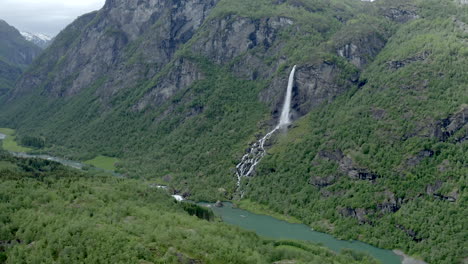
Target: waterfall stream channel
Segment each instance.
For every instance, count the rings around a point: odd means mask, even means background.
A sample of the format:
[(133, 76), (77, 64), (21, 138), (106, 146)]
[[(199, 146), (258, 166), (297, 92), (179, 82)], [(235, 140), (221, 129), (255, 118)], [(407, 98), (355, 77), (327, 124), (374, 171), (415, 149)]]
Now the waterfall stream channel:
[(241, 182), (242, 178), (247, 177), (251, 177), (256, 167), (259, 163), (266, 153), (265, 146), (265, 142), (273, 135), (280, 130), (286, 130), (288, 126), (291, 122), (290, 117), (292, 94), (294, 83), (294, 79), (296, 68), (296, 64), (291, 71), (289, 77), (288, 84), (280, 117), (279, 121), (276, 127), (252, 145), (251, 146), (236, 167), (237, 187), (237, 193), (239, 193), (241, 198), (243, 197), (244, 193), (241, 188)]

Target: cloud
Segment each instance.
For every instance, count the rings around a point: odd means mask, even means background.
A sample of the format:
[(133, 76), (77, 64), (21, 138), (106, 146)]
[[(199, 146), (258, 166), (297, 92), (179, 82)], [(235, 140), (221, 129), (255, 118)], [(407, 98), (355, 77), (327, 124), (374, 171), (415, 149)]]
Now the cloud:
[(61, 30), (79, 16), (92, 11), (100, 9), (104, 4), (105, 0), (19, 0), (0, 0), (0, 18), (6, 21), (20, 30), (35, 33), (41, 33), (53, 36), (57, 34)]

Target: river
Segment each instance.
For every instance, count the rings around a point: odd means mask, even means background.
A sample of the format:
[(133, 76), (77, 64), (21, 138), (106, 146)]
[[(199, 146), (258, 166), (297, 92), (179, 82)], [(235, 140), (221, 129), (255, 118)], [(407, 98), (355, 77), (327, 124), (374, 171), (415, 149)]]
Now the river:
[[(312, 230), (311, 228), (303, 224), (294, 224), (279, 220), (270, 216), (255, 214), (245, 210), (234, 208), (232, 203), (224, 203), (224, 207), (216, 207), (212, 204), (204, 203), (199, 204), (212, 208), (215, 214), (221, 217), (224, 222), (255, 232), (261, 236), (274, 239), (289, 239), (309, 241), (314, 243), (318, 243), (336, 252), (340, 252), (343, 249), (351, 249), (355, 251), (364, 252), (378, 260), (383, 264), (401, 264), (404, 258), (389, 250), (381, 249), (359, 241), (347, 241), (337, 239), (330, 235)], [(24, 153), (10, 152), (13, 156), (24, 158), (39, 158), (53, 161), (78, 169), (82, 169), (85, 164), (78, 162), (45, 155), (37, 155)], [(0, 140), (6, 139), (6, 135), (0, 133)], [(178, 201), (183, 199), (178, 199), (178, 197), (173, 197)]]
[(366, 253), (384, 264), (401, 264), (403, 259), (399, 256), (390, 250), (381, 249), (362, 242), (341, 240), (337, 239), (330, 235), (312, 230), (310, 227), (303, 224), (294, 224), (279, 220), (270, 216), (254, 214), (248, 211), (236, 208), (230, 203), (224, 203), (224, 207), (216, 207), (212, 204), (202, 203), (200, 204), (212, 208), (215, 214), (221, 217), (224, 222), (255, 232), (259, 235), (267, 238), (276, 239), (290, 239), (307, 241), (320, 244), (338, 253), (343, 249), (349, 249), (360, 252)]

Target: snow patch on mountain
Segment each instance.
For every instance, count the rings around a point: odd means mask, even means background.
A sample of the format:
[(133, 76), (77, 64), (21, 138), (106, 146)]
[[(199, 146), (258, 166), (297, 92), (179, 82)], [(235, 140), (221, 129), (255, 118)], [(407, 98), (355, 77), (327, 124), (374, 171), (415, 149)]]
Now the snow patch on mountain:
[(26, 40), (31, 42), (44, 49), (44, 48), (48, 47), (53, 38), (44, 34), (39, 33), (21, 32), (20, 31), (21, 34)]

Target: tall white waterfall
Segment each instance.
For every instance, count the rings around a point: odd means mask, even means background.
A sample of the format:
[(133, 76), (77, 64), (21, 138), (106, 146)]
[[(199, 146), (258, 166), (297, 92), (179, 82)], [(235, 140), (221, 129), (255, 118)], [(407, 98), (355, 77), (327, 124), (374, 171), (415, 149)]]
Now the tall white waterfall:
[(242, 157), (241, 162), (236, 166), (237, 186), (237, 191), (240, 191), (241, 198), (243, 196), (243, 192), (240, 189), (240, 185), (242, 177), (250, 177), (254, 171), (261, 159), (265, 156), (266, 152), (264, 146), (265, 142), (277, 131), (281, 128), (287, 127), (291, 123), (290, 118), (290, 112), (292, 95), (292, 91), (294, 83), (294, 79), (296, 67), (296, 64), (292, 70), (289, 76), (289, 80), (284, 102), (281, 114), (280, 119), (277, 126), (263, 137), (252, 145), (248, 150), (246, 154)]
[(290, 113), (292, 94), (292, 90), (294, 83), (294, 79), (296, 67), (296, 65), (295, 65), (292, 70), (289, 76), (289, 78), (287, 90), (280, 118), (279, 122), (278, 127), (282, 127), (286, 126), (290, 124)]

